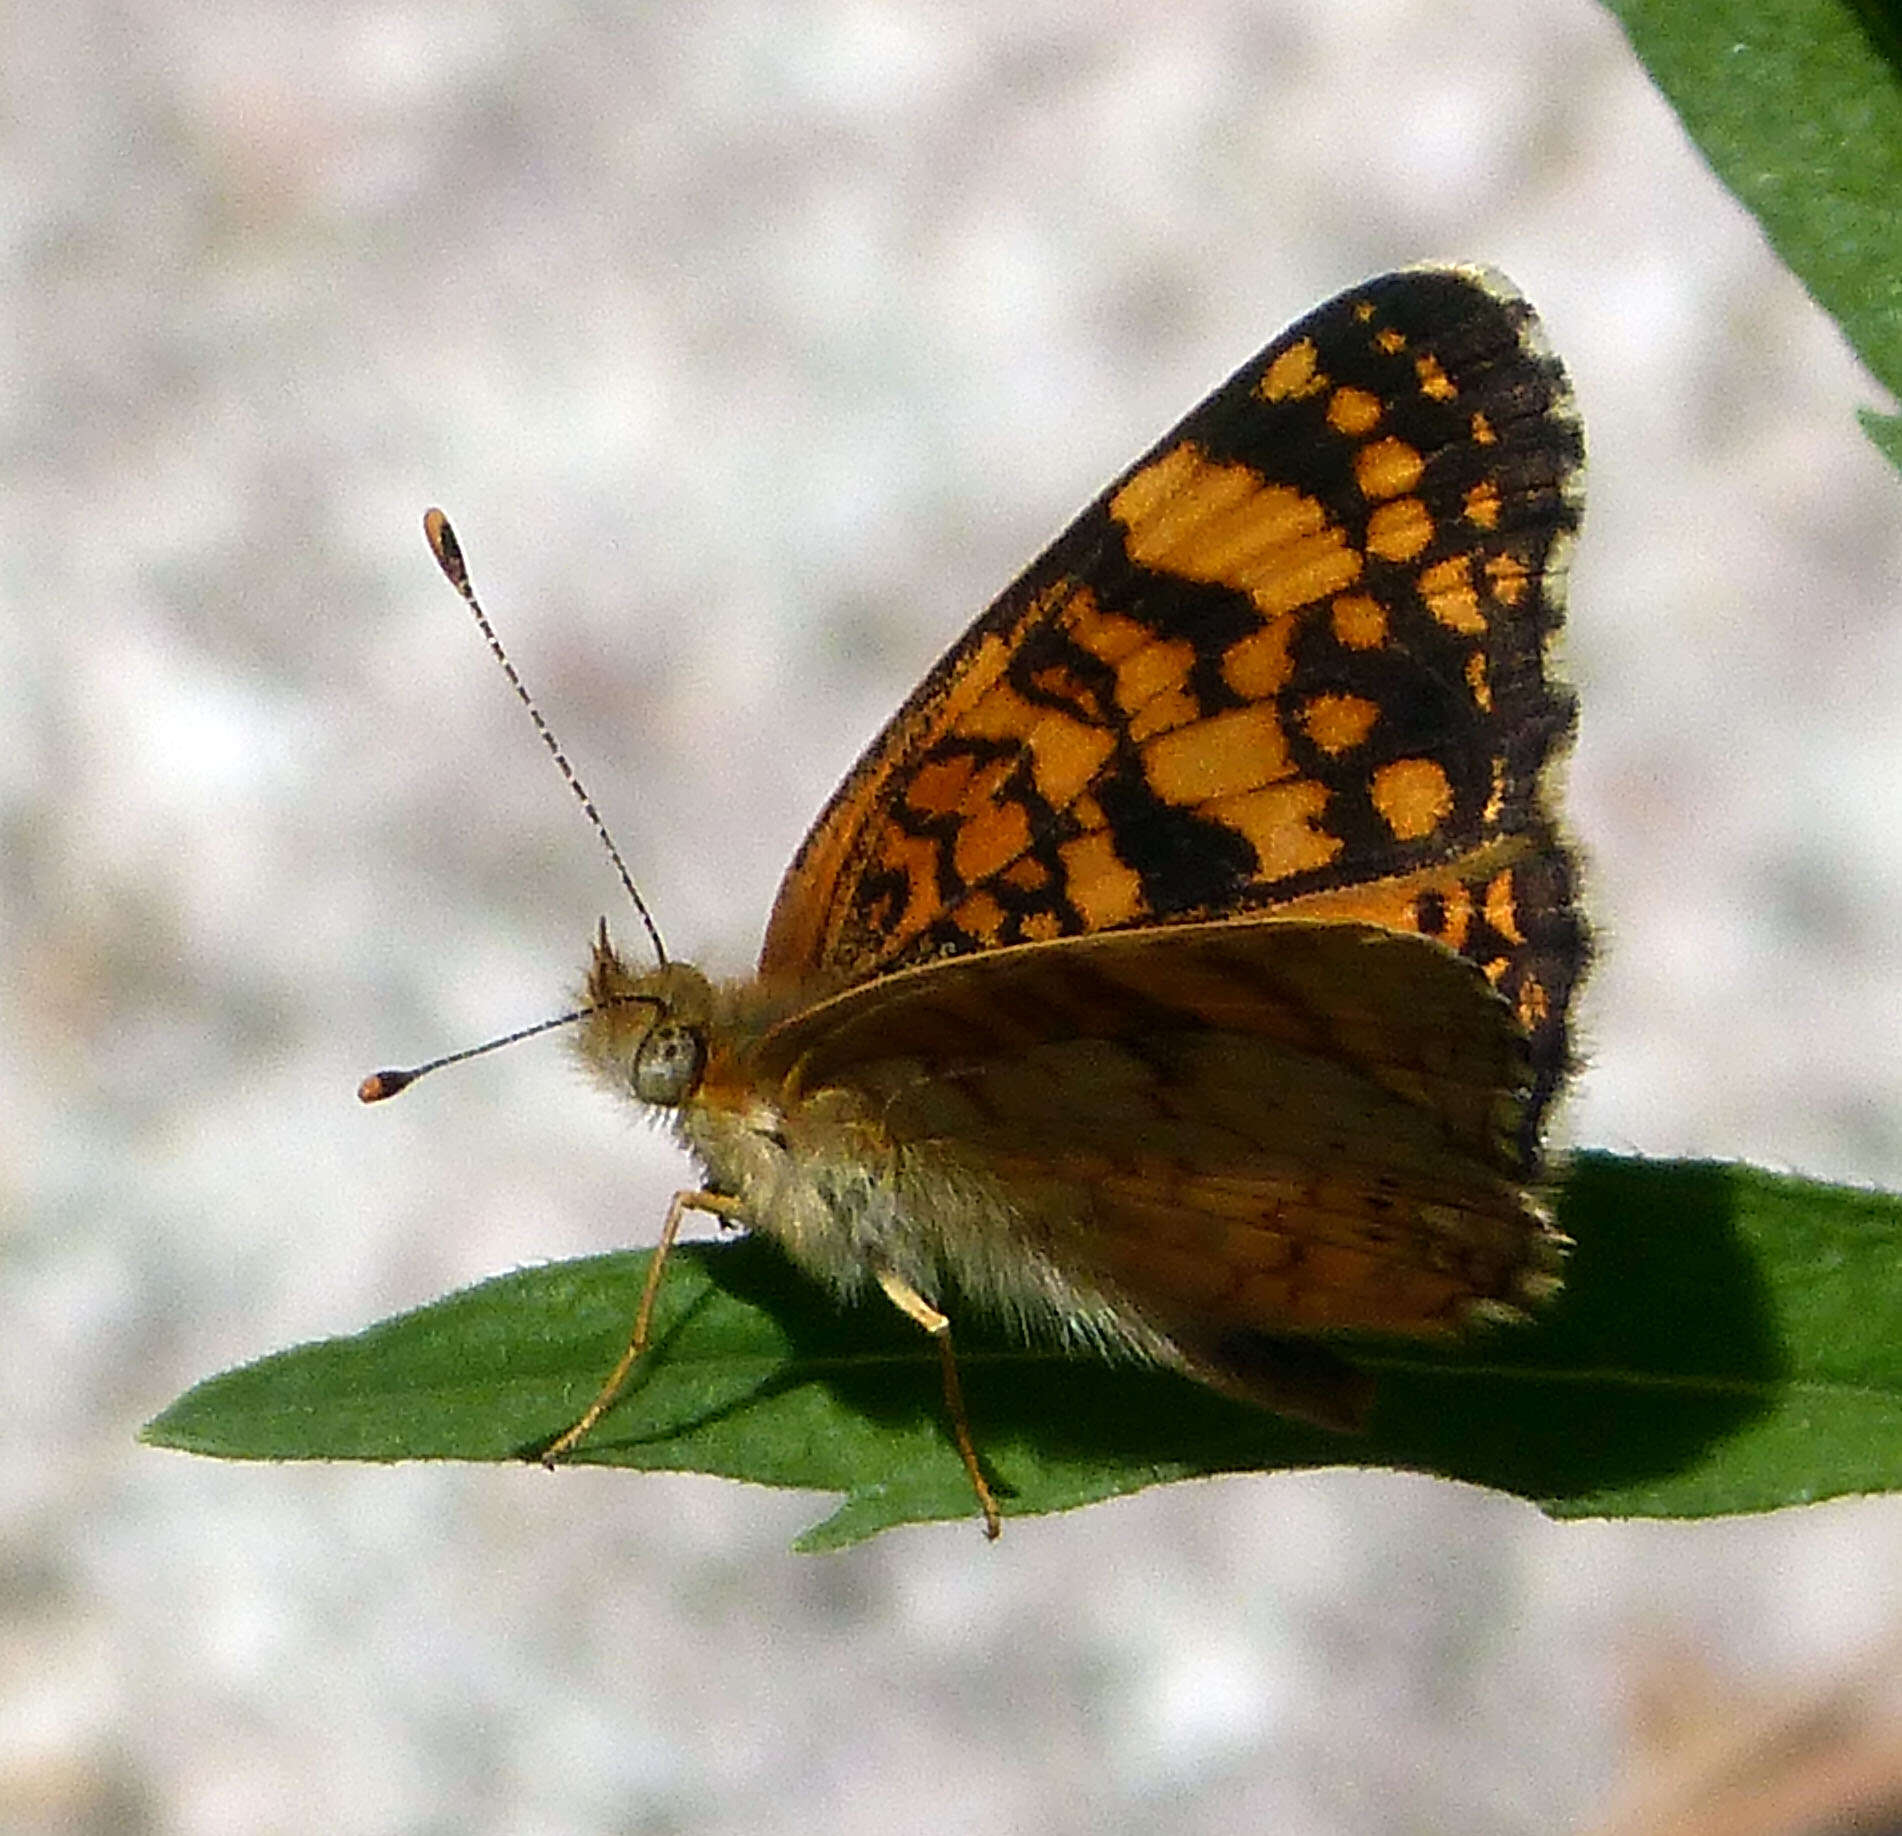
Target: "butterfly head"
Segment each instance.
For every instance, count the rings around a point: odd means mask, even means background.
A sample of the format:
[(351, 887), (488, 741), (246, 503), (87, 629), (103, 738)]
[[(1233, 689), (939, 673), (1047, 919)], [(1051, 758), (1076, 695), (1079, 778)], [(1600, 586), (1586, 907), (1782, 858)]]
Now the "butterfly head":
[(596, 935), (584, 993), (585, 1011), (578, 1040), (581, 1056), (612, 1084), (655, 1107), (676, 1108), (692, 1097), (704, 1074), (713, 1001), (712, 984), (694, 967), (674, 961), (643, 969), (630, 968), (613, 948), (604, 920)]

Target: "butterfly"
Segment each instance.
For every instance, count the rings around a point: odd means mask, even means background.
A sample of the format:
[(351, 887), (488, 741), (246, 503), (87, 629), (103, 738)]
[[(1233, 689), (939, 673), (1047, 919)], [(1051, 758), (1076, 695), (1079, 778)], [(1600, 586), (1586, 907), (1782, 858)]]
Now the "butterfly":
[[(1579, 521), (1582, 438), (1566, 379), (1528, 306), (1497, 275), (1424, 268), (1378, 277), (1316, 308), (1227, 381), (1101, 495), (948, 651), (845, 777), (784, 875), (754, 976), (718, 983), (682, 961), (631, 959), (599, 927), (578, 1017), (580, 1053), (610, 1087), (667, 1120), (700, 1174), (671, 1204), (627, 1351), (584, 1416), (547, 1451), (558, 1459), (594, 1429), (640, 1357), (667, 1250), (690, 1210), (763, 1233), (845, 1300), (876, 1288), (939, 1343), (947, 1417), (990, 1535), (1001, 1515), (963, 1406), (948, 1308), (977, 1308), (1070, 1349), (1146, 1360), (1287, 1415), (1345, 1430), (1364, 1420), (1372, 1385), (1350, 1358), (1356, 1334), (1445, 1337), (1484, 1320), (1517, 1317), (1557, 1287), (1564, 1243), (1540, 1197), (1543, 1122), (1571, 1066), (1566, 1017), (1590, 950), (1549, 778), (1575, 727), (1575, 701), (1548, 669), (1564, 550)], [(435, 512), (430, 538), (453, 581), (462, 564)]]

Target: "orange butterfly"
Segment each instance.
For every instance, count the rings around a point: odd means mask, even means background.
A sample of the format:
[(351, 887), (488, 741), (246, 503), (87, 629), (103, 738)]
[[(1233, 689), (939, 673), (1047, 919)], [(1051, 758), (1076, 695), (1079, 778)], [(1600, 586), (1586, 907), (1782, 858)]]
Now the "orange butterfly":
[[(672, 1201), (626, 1355), (551, 1460), (590, 1432), (640, 1356), (665, 1255), (688, 1209), (761, 1230), (844, 1297), (875, 1285), (940, 1343), (949, 1418), (991, 1536), (999, 1514), (965, 1419), (944, 1302), (952, 1295), (1069, 1346), (1150, 1360), (1279, 1411), (1340, 1428), (1360, 1420), (1371, 1391), (1331, 1334), (1439, 1335), (1520, 1309), (1554, 1290), (1563, 1242), (1537, 1196), (1542, 1118), (1569, 1065), (1565, 1017), (1588, 947), (1544, 780), (1575, 723), (1572, 697), (1547, 676), (1559, 552), (1578, 524), (1582, 441), (1561, 365), (1542, 349), (1533, 312), (1498, 279), (1456, 269), (1380, 277), (1318, 308), (1228, 381), (1096, 501), (953, 647), (848, 774), (784, 877), (755, 977), (719, 985), (684, 963), (630, 964), (600, 929), (586, 983), (580, 1049), (614, 1088), (667, 1113), (703, 1178)], [(467, 596), (453, 535), (432, 512), (437, 557)]]

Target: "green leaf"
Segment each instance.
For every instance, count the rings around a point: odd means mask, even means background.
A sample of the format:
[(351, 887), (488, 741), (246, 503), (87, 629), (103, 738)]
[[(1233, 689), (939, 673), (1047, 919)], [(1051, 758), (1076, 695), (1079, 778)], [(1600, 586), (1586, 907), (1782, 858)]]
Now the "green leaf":
[[(1550, 1514), (1697, 1517), (1902, 1487), (1902, 1201), (1719, 1164), (1634, 1161), (1588, 1153), (1574, 1161), (1560, 1200), (1561, 1222), (1577, 1242), (1563, 1294), (1534, 1326), (1493, 1330), (1440, 1352), (1392, 1341), (1358, 1346), (1355, 1359), (1380, 1377), (1370, 1431), (1336, 1436), (1235, 1404), (1175, 1376), (1027, 1347), (961, 1324), (960, 1363), (981, 1456), (1010, 1516), (1063, 1509), (1178, 1479), (1234, 1471), (1349, 1465), (1424, 1470), (1530, 1498)], [(944, 1418), (935, 1348), (882, 1300), (843, 1310), (797, 1274), (766, 1240), (679, 1248), (662, 1285), (654, 1348), (576, 1459), (638, 1468), (695, 1471), (846, 1495), (799, 1547), (837, 1548), (899, 1523), (975, 1517), (974, 1504)], [(531, 1459), (584, 1408), (624, 1342), (649, 1257), (624, 1253), (516, 1272), (344, 1338), (298, 1347), (197, 1385), (144, 1429), (147, 1442), (235, 1459)]]
[[(1902, 77), (1902, 34), (1883, 0), (1609, 0), (1634, 49), (1719, 177), (1758, 219), (1777, 252), (1842, 328), (1864, 361), (1891, 392), (1902, 396)], [(1894, 463), (1902, 441), (1893, 418), (1864, 415), (1864, 426)]]

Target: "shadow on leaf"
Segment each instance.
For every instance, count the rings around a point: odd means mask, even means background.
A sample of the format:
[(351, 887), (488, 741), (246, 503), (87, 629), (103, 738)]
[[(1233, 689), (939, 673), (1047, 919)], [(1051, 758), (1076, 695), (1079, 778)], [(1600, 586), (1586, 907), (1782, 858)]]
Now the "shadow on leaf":
[[(1727, 1169), (1581, 1156), (1562, 1195), (1561, 1222), (1577, 1242), (1560, 1299), (1533, 1324), (1480, 1334), (1442, 1352), (1395, 1341), (1362, 1343), (1352, 1354), (1379, 1377), (1379, 1400), (1367, 1434), (1334, 1435), (1246, 1407), (1171, 1374), (1018, 1344), (981, 1320), (958, 1315), (960, 1363), (974, 1432), (999, 1494), (1036, 1509), (1056, 1474), (1066, 1495), (1093, 1473), (1097, 1495), (1191, 1474), (1351, 1464), (1407, 1468), (1469, 1480), (1554, 1505), (1627, 1491), (1686, 1469), (1708, 1448), (1769, 1407), (1788, 1369), (1762, 1282), (1735, 1229)], [(876, 1432), (928, 1431), (953, 1461), (934, 1347), (916, 1328), (876, 1297), (843, 1310), (760, 1240), (680, 1250), (725, 1297), (769, 1321), (783, 1338), (784, 1358), (638, 1437), (618, 1438), (612, 1411), (589, 1457), (610, 1460), (635, 1454), (635, 1439), (673, 1442), (719, 1419), (811, 1383)], [(692, 1337), (694, 1298), (682, 1327), (655, 1358), (719, 1366), (734, 1378), (732, 1347)]]

